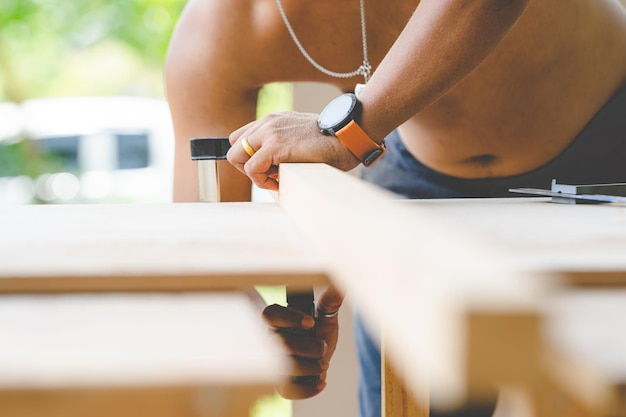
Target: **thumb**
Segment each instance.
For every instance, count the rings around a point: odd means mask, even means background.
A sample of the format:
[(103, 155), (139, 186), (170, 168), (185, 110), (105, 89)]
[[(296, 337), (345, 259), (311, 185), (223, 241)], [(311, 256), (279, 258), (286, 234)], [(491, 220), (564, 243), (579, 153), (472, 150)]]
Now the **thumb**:
[(318, 299), (317, 306), (317, 316), (323, 316), (332, 315), (338, 311), (343, 303), (344, 297), (335, 287), (331, 286), (322, 293)]

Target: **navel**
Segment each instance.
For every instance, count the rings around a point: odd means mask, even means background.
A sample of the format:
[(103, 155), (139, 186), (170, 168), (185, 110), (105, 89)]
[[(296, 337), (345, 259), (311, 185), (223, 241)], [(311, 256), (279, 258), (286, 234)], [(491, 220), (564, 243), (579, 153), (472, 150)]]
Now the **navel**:
[(481, 155), (476, 155), (466, 159), (466, 162), (470, 164), (474, 164), (479, 165), (484, 167), (487, 166), (491, 165), (498, 159), (496, 155), (490, 154), (479, 154)]

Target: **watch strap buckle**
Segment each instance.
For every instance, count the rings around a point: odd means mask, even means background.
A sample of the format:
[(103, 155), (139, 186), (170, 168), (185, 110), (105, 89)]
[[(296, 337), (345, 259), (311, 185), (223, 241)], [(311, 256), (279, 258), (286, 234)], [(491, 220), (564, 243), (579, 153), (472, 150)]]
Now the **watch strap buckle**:
[(384, 142), (379, 144), (369, 137), (365, 131), (352, 119), (347, 125), (335, 133), (336, 135), (349, 150), (355, 156), (367, 167), (370, 166), (379, 160), (386, 152), (386, 147)]

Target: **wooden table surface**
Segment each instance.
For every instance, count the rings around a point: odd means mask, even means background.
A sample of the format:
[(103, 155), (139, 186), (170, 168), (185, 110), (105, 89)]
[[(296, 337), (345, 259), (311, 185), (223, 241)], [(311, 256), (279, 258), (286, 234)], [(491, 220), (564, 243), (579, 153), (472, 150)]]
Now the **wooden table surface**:
[(626, 207), (600, 204), (559, 204), (550, 202), (550, 198), (509, 198), (501, 199), (413, 200), (398, 202), (413, 207), (430, 209), (440, 220), (452, 227), (457, 228), (509, 253), (511, 262), (521, 269), (532, 271), (551, 272), (568, 275), (573, 283), (602, 285), (614, 283), (623, 285), (626, 281)]
[(517, 269), (535, 272), (547, 272), (563, 278), (565, 285), (546, 298), (547, 335), (559, 346), (595, 365), (613, 380), (626, 382), (626, 323), (626, 207), (609, 205), (567, 204), (552, 203), (549, 198), (511, 198), (498, 199), (409, 200), (397, 202), (410, 207), (431, 209), (447, 225), (458, 228), (499, 249)]
[(276, 285), (325, 284), (327, 280), (322, 260), (275, 203), (196, 203), (192, 204), (13, 206), (0, 208), (0, 293), (67, 291), (171, 291), (228, 289), (254, 285)]
[[(350, 293), (373, 331), (383, 329), (393, 365), (408, 372), (405, 379), (416, 396), (422, 394), (421, 388), (430, 386), (432, 399), (437, 406), (458, 402), (467, 394), (466, 331), (473, 313), (486, 314), (492, 318), (520, 316), (528, 323), (543, 315), (547, 295), (563, 283), (562, 277), (579, 286), (589, 282), (616, 285), (624, 282), (626, 268), (625, 207), (552, 205), (541, 199), (401, 201), (332, 169), (311, 164), (281, 166), (280, 205), (252, 203), (94, 206), (31, 206), (0, 209), (0, 293), (91, 291), (169, 291), (214, 290), (261, 284), (295, 284), (304, 286), (327, 283), (326, 271), (336, 285)], [(501, 333), (496, 342), (524, 354), (523, 341), (538, 342), (534, 327), (527, 334), (512, 332), (520, 343)]]
[[(579, 385), (577, 392), (589, 394), (600, 387), (614, 387), (619, 393), (626, 385), (626, 279), (626, 206), (591, 204), (567, 204), (553, 203), (550, 198), (515, 198), (501, 199), (400, 200), (398, 204), (431, 211), (446, 225), (474, 236), (477, 241), (496, 249), (515, 269), (533, 274), (549, 274), (551, 282), (558, 284), (542, 296), (543, 338), (553, 349), (571, 360), (572, 369), (562, 369), (562, 382), (588, 379), (592, 383)], [(622, 391), (620, 411), (615, 414), (626, 413), (626, 398)], [(585, 374), (577, 374), (579, 365)]]
[(144, 416), (180, 417), (187, 416), (246, 416), (253, 401), (262, 395), (269, 395), (286, 370), (286, 364), (276, 340), (270, 337), (261, 321), (259, 313), (244, 295), (238, 293), (182, 294), (70, 294), (0, 295), (0, 370), (0, 415), (5, 416)]
[(49, 417), (118, 416), (184, 417), (199, 416), (247, 416), (253, 400), (272, 392), (279, 377), (287, 373), (279, 357), (283, 349), (265, 342), (265, 325), (247, 297), (230, 292), (257, 285), (288, 285), (295, 288), (328, 283), (323, 260), (275, 203), (198, 203), (190, 204), (1, 206), (0, 212), (0, 356), (0, 415)]
[[(366, 324), (375, 333), (381, 332), (390, 363), (418, 402), (416, 414), (424, 413), (429, 400), (436, 408), (449, 409), (466, 401), (469, 395), (483, 395), (495, 381), (526, 384), (539, 378), (555, 376), (575, 399), (578, 395), (589, 411), (603, 402), (605, 391), (626, 374), (626, 357), (619, 348), (625, 344), (618, 328), (626, 326), (625, 310), (616, 307), (626, 296), (611, 292), (608, 298), (597, 298), (613, 312), (591, 316), (585, 324), (595, 323), (596, 342), (583, 346), (579, 343), (586, 330), (579, 325), (575, 298), (555, 300), (554, 296), (569, 288), (600, 284), (612, 288), (626, 285), (626, 207), (604, 206), (558, 205), (536, 198), (439, 200), (406, 200), (328, 167), (311, 164), (281, 164), (281, 205), (294, 221), (329, 259), (329, 274), (339, 287), (351, 294)], [(600, 355), (611, 356), (611, 361), (593, 363), (601, 372), (600, 381), (571, 376), (586, 366), (586, 358)], [(553, 363), (544, 357), (544, 351), (572, 344), (566, 354)], [(414, 415), (411, 410), (393, 405), (401, 414)], [(391, 385), (391, 398), (400, 390)], [(543, 332), (547, 327), (555, 330), (550, 336)], [(314, 206), (315, 201), (325, 201), (324, 205)]]

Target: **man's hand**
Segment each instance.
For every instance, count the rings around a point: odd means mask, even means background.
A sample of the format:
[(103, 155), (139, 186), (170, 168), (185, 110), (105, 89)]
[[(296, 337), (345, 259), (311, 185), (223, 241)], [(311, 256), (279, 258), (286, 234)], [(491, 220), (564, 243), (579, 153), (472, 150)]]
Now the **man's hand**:
[[(338, 315), (333, 313), (337, 312), (341, 306), (343, 298), (332, 286), (322, 294), (317, 302), (316, 317), (314, 318), (302, 312), (275, 304), (265, 308), (263, 312), (263, 318), (281, 340), (292, 363), (290, 376), (308, 376), (319, 375), (319, 380), (310, 385), (306, 385), (293, 383), (292, 378), (287, 377), (283, 385), (277, 388), (283, 398), (292, 399), (304, 399), (317, 395), (325, 388), (327, 372), (331, 358), (335, 350), (338, 337)], [(308, 330), (315, 327), (315, 335), (300, 335), (284, 330), (289, 329)]]
[(326, 136), (321, 133), (317, 125), (317, 115), (309, 113), (283, 112), (268, 115), (254, 122), (250, 123), (231, 133), (229, 137), (232, 146), (227, 155), (228, 161), (241, 171), (250, 177), (255, 184), (261, 188), (278, 190), (278, 165), (282, 162), (310, 162), (325, 163), (343, 170), (349, 170), (357, 166), (360, 162), (343, 144), (340, 140), (333, 136)]

